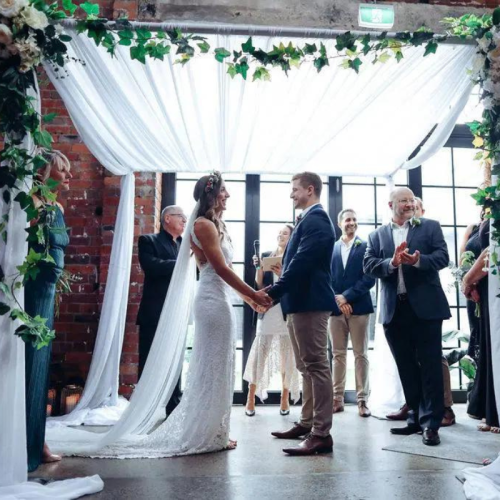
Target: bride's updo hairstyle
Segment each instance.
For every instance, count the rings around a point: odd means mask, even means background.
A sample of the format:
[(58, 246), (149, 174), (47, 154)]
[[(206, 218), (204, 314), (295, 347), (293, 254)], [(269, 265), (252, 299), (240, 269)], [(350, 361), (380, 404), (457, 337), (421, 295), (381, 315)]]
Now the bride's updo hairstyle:
[(224, 223), (221, 219), (220, 203), (218, 197), (222, 184), (222, 178), (221, 173), (217, 171), (213, 171), (211, 174), (201, 177), (197, 182), (195, 186), (193, 195), (196, 202), (199, 202), (199, 207), (197, 217), (203, 217), (213, 222), (222, 238), (226, 232), (226, 227)]

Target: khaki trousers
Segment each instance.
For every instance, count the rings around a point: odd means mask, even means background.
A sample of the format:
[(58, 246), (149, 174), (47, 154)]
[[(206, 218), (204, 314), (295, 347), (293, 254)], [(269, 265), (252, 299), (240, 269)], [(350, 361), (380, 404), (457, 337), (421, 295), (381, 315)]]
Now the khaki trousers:
[(322, 437), (329, 436), (332, 423), (332, 412), (333, 402), (332, 379), (327, 353), (329, 312), (306, 312), (287, 315), (287, 325), (295, 357), (296, 365), (303, 378), (302, 409), (300, 420), (301, 425), (312, 429), (313, 434)]
[(444, 383), (444, 404), (445, 408), (449, 408), (449, 407), (453, 406), (453, 399), (452, 395), (451, 382), (450, 371), (448, 363), (445, 357), (443, 355), (442, 360), (443, 379)]
[(367, 401), (369, 394), (369, 365), (368, 352), (369, 334), (368, 327), (370, 314), (364, 315), (353, 315), (348, 318), (343, 315), (330, 317), (330, 328), (333, 356), (333, 386), (334, 400), (344, 402), (344, 397), (346, 378), (346, 363), (349, 333), (350, 333), (355, 361), (355, 377), (357, 397), (357, 401)]

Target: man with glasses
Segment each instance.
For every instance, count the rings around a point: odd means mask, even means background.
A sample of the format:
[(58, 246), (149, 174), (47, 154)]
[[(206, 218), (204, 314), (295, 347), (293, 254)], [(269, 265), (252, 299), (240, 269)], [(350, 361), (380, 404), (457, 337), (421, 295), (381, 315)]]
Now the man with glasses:
[(439, 270), (447, 267), (449, 260), (447, 247), (439, 222), (429, 219), (419, 219), (415, 217), (416, 201), (413, 192), (407, 188), (397, 188), (391, 194), (389, 204), (393, 217), (390, 223), (382, 226), (370, 235), (364, 261), (364, 270), (369, 276), (380, 279), (381, 285), (380, 318), (387, 340), (395, 359), (409, 409), (407, 427), (390, 429), (392, 434), (407, 435), (423, 432), (423, 443), (427, 445), (437, 445), (441, 442), (438, 433), (444, 413), (443, 376), (441, 365), (442, 349), (441, 345), (442, 321), (451, 317), (450, 310), (439, 277)]
[[(168, 206), (161, 211), (161, 227), (159, 233), (140, 236), (138, 242), (138, 255), (140, 264), (145, 276), (142, 297), (136, 322), (139, 326), (139, 378), (144, 368), (154, 337), (173, 272), (187, 219), (181, 207), (177, 206)], [(166, 408), (167, 417), (180, 402), (180, 386), (179, 381)]]

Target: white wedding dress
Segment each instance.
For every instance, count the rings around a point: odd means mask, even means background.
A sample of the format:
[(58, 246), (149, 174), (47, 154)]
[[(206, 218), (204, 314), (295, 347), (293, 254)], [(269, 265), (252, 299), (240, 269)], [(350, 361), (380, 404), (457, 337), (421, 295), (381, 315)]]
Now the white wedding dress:
[[(201, 265), (197, 291), (193, 306), (195, 325), (194, 340), (184, 392), (180, 403), (165, 422), (147, 435), (136, 430), (122, 431), (133, 426), (125, 422), (118, 422), (122, 429), (112, 429), (102, 440), (99, 434), (72, 428), (48, 429), (48, 444), (54, 452), (60, 451), (66, 455), (86, 456), (102, 458), (158, 458), (214, 452), (226, 448), (229, 443), (229, 428), (234, 386), (235, 340), (236, 325), (232, 303), (233, 291), (216, 273), (210, 263)], [(166, 359), (166, 353), (155, 351), (155, 346), (163, 346), (155, 340), (152, 347), (152, 359), (148, 359), (141, 381), (136, 389), (136, 401), (132, 401), (121, 420), (132, 421), (135, 413), (141, 413), (141, 398), (148, 398), (148, 389), (145, 378), (150, 376), (161, 359)], [(231, 264), (233, 251), (230, 239), (225, 235), (220, 244), (227, 264)], [(185, 233), (191, 236), (193, 243), (202, 248), (193, 231), (195, 221), (193, 215)], [(167, 296), (165, 308), (175, 316), (175, 301)], [(183, 241), (181, 251), (189, 260), (188, 247), (189, 241)], [(149, 423), (138, 425), (134, 424), (136, 429), (150, 426), (151, 416), (140, 417)], [(166, 376), (172, 388), (178, 375), (173, 373)], [(182, 263), (177, 271), (177, 279), (183, 280), (179, 273), (184, 269)], [(164, 400), (170, 396), (168, 390), (160, 399)], [(188, 280), (190, 276), (184, 275), (184, 280)], [(158, 410), (159, 405), (150, 405)], [(179, 352), (183, 355), (183, 348)]]

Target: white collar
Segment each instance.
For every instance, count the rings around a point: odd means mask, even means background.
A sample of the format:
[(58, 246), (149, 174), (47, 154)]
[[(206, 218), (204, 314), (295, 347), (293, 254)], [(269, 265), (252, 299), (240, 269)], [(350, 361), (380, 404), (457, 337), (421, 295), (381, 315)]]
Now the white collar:
[(403, 225), (400, 225), (396, 223), (391, 220), (390, 225), (391, 229), (402, 230), (407, 228), (410, 226), (411, 220), (406, 220)]
[(318, 203), (312, 205), (303, 210), (300, 215), (300, 218), (303, 219), (308, 212), (314, 207), (320, 205), (319, 201)]
[(356, 235), (354, 238), (347, 243), (345, 243), (341, 236), (340, 241), (341, 245), (345, 246), (346, 248), (350, 248), (355, 242), (357, 238)]

